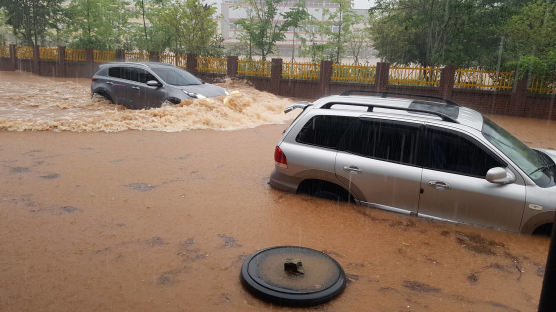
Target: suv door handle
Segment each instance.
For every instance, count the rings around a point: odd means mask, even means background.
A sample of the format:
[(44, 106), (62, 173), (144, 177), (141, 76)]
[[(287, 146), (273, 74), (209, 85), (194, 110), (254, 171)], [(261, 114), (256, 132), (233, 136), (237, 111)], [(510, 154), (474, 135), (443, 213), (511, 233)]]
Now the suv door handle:
[(139, 90), (140, 88), (141, 87), (133, 86), (130, 88), (134, 89)]
[(113, 85), (115, 83), (108, 81), (107, 80), (106, 84), (111, 85)]
[(359, 167), (354, 166), (345, 166), (343, 167), (344, 171), (358, 173), (362, 171), (358, 168)]
[(450, 189), (449, 183), (448, 185), (447, 183), (440, 181), (428, 181), (428, 185), (435, 188), (437, 190), (446, 190)]

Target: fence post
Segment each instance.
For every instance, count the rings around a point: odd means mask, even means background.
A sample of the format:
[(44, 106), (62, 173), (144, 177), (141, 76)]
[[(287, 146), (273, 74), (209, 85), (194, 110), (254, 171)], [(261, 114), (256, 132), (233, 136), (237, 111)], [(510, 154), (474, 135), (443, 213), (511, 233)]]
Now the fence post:
[(95, 72), (94, 67), (94, 56), (93, 49), (89, 48), (88, 47), (85, 51), (86, 57), (86, 64), (88, 64), (88, 66), (87, 66), (89, 70), (88, 75), (88, 77), (91, 77), (94, 73)]
[(10, 53), (10, 57), (12, 68), (13, 71), (17, 70), (17, 46), (14, 44), (10, 44), (9, 47)]
[(271, 93), (275, 94), (279, 94), (280, 90), (280, 83), (282, 75), (282, 59), (280, 58), (272, 58), (271, 67)]
[(149, 51), (149, 61), (152, 62), (159, 62), (159, 57), (158, 52), (154, 51)]
[(197, 72), (197, 55), (192, 53), (188, 53), (187, 56), (187, 63), (186, 67), (187, 71), (195, 75)]
[(328, 91), (329, 93), (331, 79), (333, 67), (332, 65), (332, 61), (327, 60), (323, 60), (320, 64), (320, 76), (319, 80), (320, 88), (320, 96), (323, 96), (328, 95)]
[(56, 66), (56, 75), (59, 77), (65, 77), (65, 63), (66, 47), (64, 46), (59, 46), (58, 48), (58, 52)]
[(121, 49), (117, 49), (115, 52), (115, 60), (119, 62), (124, 62), (125, 60), (125, 50)]
[(32, 66), (32, 70), (31, 70), (33, 74), (40, 74), (40, 52), (39, 45), (33, 45), (33, 51)]
[(390, 64), (391, 63), (383, 62), (378, 62), (376, 66), (375, 81), (376, 92), (377, 91), (384, 91), (387, 89), (388, 83)]
[(238, 56), (228, 56), (227, 59), (227, 76), (231, 78), (233, 78), (237, 77), (238, 67)]
[(520, 79), (515, 82), (511, 92), (510, 105), (508, 112), (511, 115), (525, 116), (526, 107), (525, 103), (528, 90), (527, 91), (528, 81), (528, 77), (523, 77), (525, 78)]
[(456, 69), (454, 65), (446, 65), (441, 71), (441, 73), (439, 85), (439, 89), (441, 97), (449, 101), (452, 97)]

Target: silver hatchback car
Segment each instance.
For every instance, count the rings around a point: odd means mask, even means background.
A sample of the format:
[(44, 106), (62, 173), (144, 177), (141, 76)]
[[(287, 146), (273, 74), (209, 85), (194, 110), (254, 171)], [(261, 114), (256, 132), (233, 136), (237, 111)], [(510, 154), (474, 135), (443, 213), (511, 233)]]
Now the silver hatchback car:
[(99, 94), (114, 103), (130, 108), (137, 109), (159, 107), (166, 101), (174, 104), (180, 103), (183, 99), (197, 99), (211, 97), (223, 96), (228, 94), (225, 89), (202, 81), (183, 69), (168, 64), (152, 62), (139, 63), (131, 62), (116, 62), (101, 65), (98, 71), (92, 76), (91, 94)]
[(347, 94), (322, 98), (313, 103), (301, 102), (290, 106), (285, 112), (301, 107), (303, 111), (287, 129), (275, 149), (275, 169), (271, 175), (269, 184), (277, 189), (343, 200), (352, 200), (357, 203), (387, 210), (452, 222), (473, 224), (522, 233), (550, 233), (556, 209), (556, 151), (529, 148), (502, 128), (478, 112), (451, 102), (434, 99), (418, 100), (380, 96), (358, 96)]

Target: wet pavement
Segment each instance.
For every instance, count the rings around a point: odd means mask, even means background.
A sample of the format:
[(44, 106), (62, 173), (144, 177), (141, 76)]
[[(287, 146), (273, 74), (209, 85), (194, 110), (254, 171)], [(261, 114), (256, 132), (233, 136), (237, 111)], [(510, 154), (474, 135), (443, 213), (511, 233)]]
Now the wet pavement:
[[(144, 131), (100, 132), (0, 131), (0, 281), (0, 311), (237, 311), (294, 310), (263, 303), (242, 289), (239, 277), (241, 265), (248, 255), (260, 249), (277, 245), (301, 245), (326, 252), (343, 266), (349, 280), (345, 293), (328, 304), (299, 310), (351, 311), (536, 311), (549, 241), (547, 237), (535, 237), (468, 226), (436, 222), (358, 206), (285, 193), (271, 189), (267, 183), (273, 164), (274, 147), (287, 123), (232, 131), (196, 130), (178, 132)], [(556, 123), (530, 119), (490, 116), (531, 146), (554, 148)]]

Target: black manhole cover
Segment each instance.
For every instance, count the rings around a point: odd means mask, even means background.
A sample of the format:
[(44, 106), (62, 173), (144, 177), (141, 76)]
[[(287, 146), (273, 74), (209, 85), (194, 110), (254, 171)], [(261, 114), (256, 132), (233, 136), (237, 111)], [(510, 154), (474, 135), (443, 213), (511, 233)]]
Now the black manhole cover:
[(346, 284), (345, 273), (339, 264), (332, 258), (324, 253), (309, 248), (292, 246), (273, 247), (256, 252), (247, 259), (242, 266), (241, 277), (243, 284), (252, 294), (266, 301), (281, 305), (300, 306), (307, 306), (320, 304), (328, 301), (341, 293), (344, 289)]

